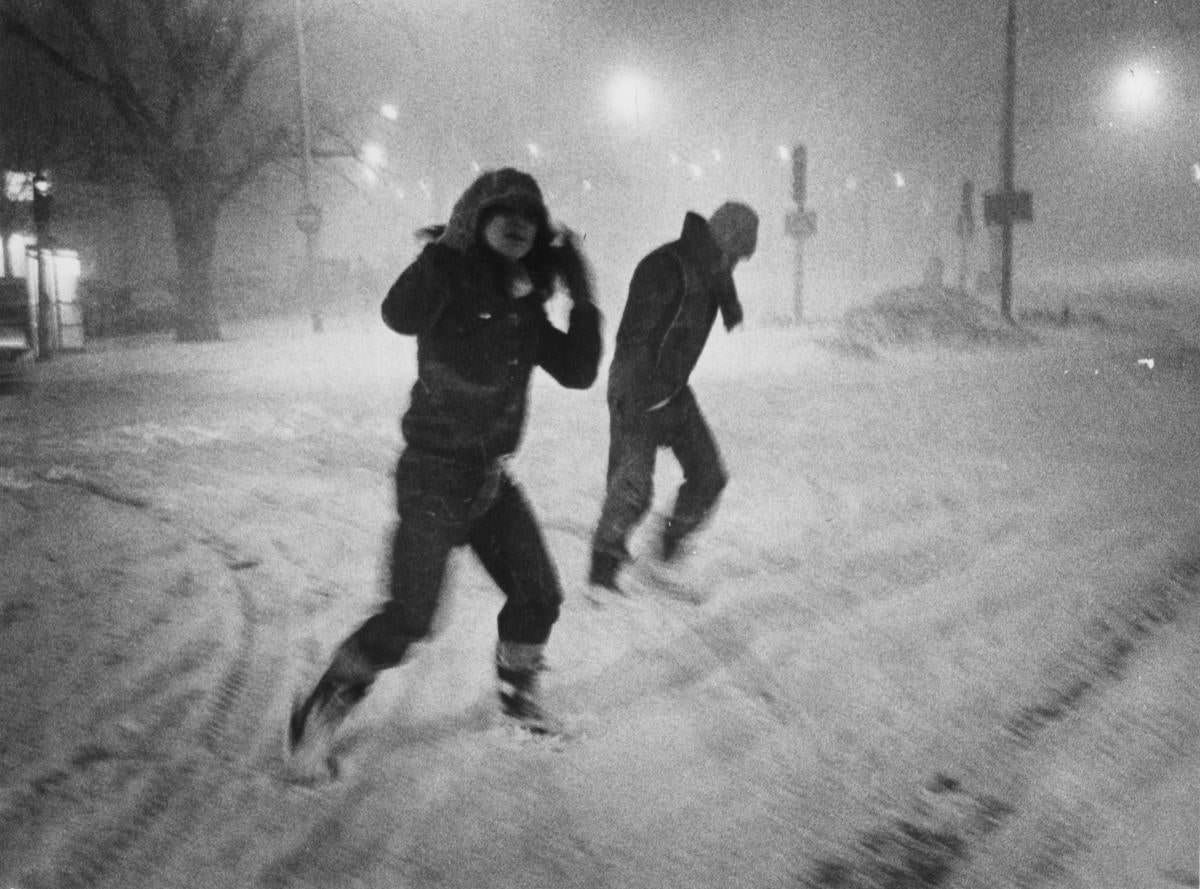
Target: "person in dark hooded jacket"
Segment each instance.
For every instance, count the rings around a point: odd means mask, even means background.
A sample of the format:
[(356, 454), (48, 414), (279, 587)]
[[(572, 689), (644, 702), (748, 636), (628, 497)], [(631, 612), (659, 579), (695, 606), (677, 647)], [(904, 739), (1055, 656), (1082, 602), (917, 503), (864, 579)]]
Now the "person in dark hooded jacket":
[[(594, 303), (590, 271), (572, 232), (552, 228), (539, 186), (529, 174), (506, 167), (480, 175), (457, 200), (447, 225), (424, 231), (435, 237), (392, 285), (382, 305), (383, 320), (393, 330), (417, 339), (417, 376), (401, 426), (406, 444), (394, 473), (399, 517), (390, 552), (390, 598), (340, 645), (313, 691), (294, 707), (288, 731), (293, 753), (308, 743), (327, 746), (337, 725), (365, 694), (380, 671), (400, 664), (415, 643), (429, 635), (451, 550), (468, 544), (506, 598), (499, 615), (495, 661), (503, 711), (539, 731), (548, 724), (536, 694), (543, 651), (563, 600), (560, 583), (528, 501), (506, 470), (506, 460), (518, 447), (526, 416), (528, 387), (534, 367), (541, 366), (566, 388), (587, 389), (595, 380), (601, 355), (600, 313)], [(566, 333), (550, 324), (545, 305), (560, 283), (573, 300)]]
[(719, 451), (688, 382), (719, 313), (728, 331), (740, 324), (744, 315), (731, 274), (736, 264), (755, 253), (759, 218), (748, 205), (726, 201), (707, 220), (693, 212), (686, 213), (680, 238), (658, 247), (643, 258), (634, 271), (618, 332), (608, 383), (610, 438), (605, 501), (593, 537), (589, 583), (620, 592), (617, 577), (622, 564), (630, 558), (626, 543), (628, 534), (651, 506), (656, 450), (670, 447), (683, 470), (684, 479), (663, 530), (660, 554), (668, 562), (678, 556), (682, 542), (708, 519), (728, 479)]

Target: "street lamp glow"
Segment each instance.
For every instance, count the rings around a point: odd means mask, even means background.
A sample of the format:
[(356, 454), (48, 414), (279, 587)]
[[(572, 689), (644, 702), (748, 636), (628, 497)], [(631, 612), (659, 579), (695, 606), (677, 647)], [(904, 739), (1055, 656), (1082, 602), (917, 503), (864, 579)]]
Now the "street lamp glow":
[(399, 111), (398, 106), (392, 103), (386, 103), (380, 106), (379, 112), (381, 116), (390, 121), (394, 122), (398, 121), (399, 115)]
[(1124, 109), (1136, 112), (1144, 110), (1154, 104), (1157, 98), (1160, 78), (1159, 71), (1139, 63), (1126, 66), (1120, 73), (1117, 82), (1117, 96), (1119, 104)]
[(607, 100), (611, 111), (615, 118), (621, 122), (636, 125), (645, 121), (653, 103), (653, 91), (647, 79), (640, 74), (630, 71), (622, 71), (615, 75), (609, 83), (607, 91)]

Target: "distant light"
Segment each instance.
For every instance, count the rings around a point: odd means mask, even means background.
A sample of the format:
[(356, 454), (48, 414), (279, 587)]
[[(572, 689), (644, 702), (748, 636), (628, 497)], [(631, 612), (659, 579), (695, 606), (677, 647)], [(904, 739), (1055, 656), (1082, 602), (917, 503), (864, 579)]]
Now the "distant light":
[(1135, 63), (1127, 66), (1119, 73), (1117, 83), (1117, 98), (1122, 108), (1129, 111), (1138, 112), (1145, 110), (1153, 105), (1157, 97), (1161, 71), (1140, 63)]
[(407, 195), (406, 190), (401, 186), (397, 186), (395, 189), (395, 193), (396, 197), (400, 200), (404, 200)]
[(898, 189), (902, 189), (906, 187), (906, 180), (904, 174), (900, 171), (894, 171), (893, 176), (894, 185)]
[(482, 165), (477, 161), (473, 160), (470, 165), (472, 172), (477, 175), (482, 172)]
[(14, 171), (4, 171), (4, 193), (7, 200), (17, 202), (27, 202), (32, 200), (34, 174), (28, 172)]
[(585, 178), (582, 182), (581, 187), (584, 192), (591, 192), (594, 187), (591, 181)]
[(379, 113), (386, 119), (394, 122), (398, 120), (399, 116), (399, 108), (394, 104), (390, 103), (386, 103), (380, 106)]
[(654, 105), (654, 90), (649, 80), (639, 72), (624, 70), (615, 74), (607, 84), (607, 104), (612, 114), (618, 121), (628, 124), (639, 125), (648, 120)]
[(699, 179), (703, 177), (704, 173), (703, 167), (699, 164), (694, 162), (688, 164), (688, 174), (694, 179)]
[(845, 181), (844, 184), (845, 189), (849, 192), (855, 192), (858, 187), (858, 180), (853, 176), (848, 176)]
[(383, 146), (375, 142), (368, 142), (363, 145), (361, 153), (362, 161), (370, 167), (375, 168), (382, 168), (386, 163), (386, 151)]
[(378, 184), (379, 180), (379, 176), (375, 169), (369, 166), (363, 166), (361, 169), (364, 183), (368, 186), (372, 187)]
[(715, 163), (722, 163), (722, 154), (719, 149), (713, 148), (711, 151), (711, 155)]
[(776, 151), (778, 159), (783, 163), (790, 163), (792, 159), (792, 151), (789, 146), (781, 144), (777, 147)]
[(525, 146), (530, 156), (535, 160), (541, 158), (542, 154), (542, 148), (536, 143), (530, 142)]
[(1200, 185), (1200, 162), (1193, 164), (1191, 168), (1192, 177), (1194, 182)]

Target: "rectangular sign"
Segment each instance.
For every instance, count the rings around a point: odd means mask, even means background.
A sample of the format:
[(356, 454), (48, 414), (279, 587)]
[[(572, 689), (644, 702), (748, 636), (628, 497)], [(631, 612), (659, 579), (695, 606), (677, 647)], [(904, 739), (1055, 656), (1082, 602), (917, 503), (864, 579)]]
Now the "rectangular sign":
[(1031, 191), (1014, 191), (1012, 192), (987, 192), (984, 197), (984, 212), (985, 220), (988, 225), (1001, 225), (1007, 222), (1030, 222), (1033, 218)]

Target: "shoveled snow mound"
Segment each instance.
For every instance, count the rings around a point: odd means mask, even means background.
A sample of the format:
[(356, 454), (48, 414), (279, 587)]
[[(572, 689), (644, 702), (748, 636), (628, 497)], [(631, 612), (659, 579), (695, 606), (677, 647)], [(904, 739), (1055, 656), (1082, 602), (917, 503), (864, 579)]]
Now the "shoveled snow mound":
[(870, 352), (879, 347), (918, 345), (942, 345), (960, 347), (987, 344), (1026, 344), (1034, 340), (1033, 333), (1008, 323), (995, 308), (985, 305), (961, 290), (935, 287), (910, 287), (884, 292), (867, 305), (848, 311), (842, 319), (840, 344), (856, 351)]

